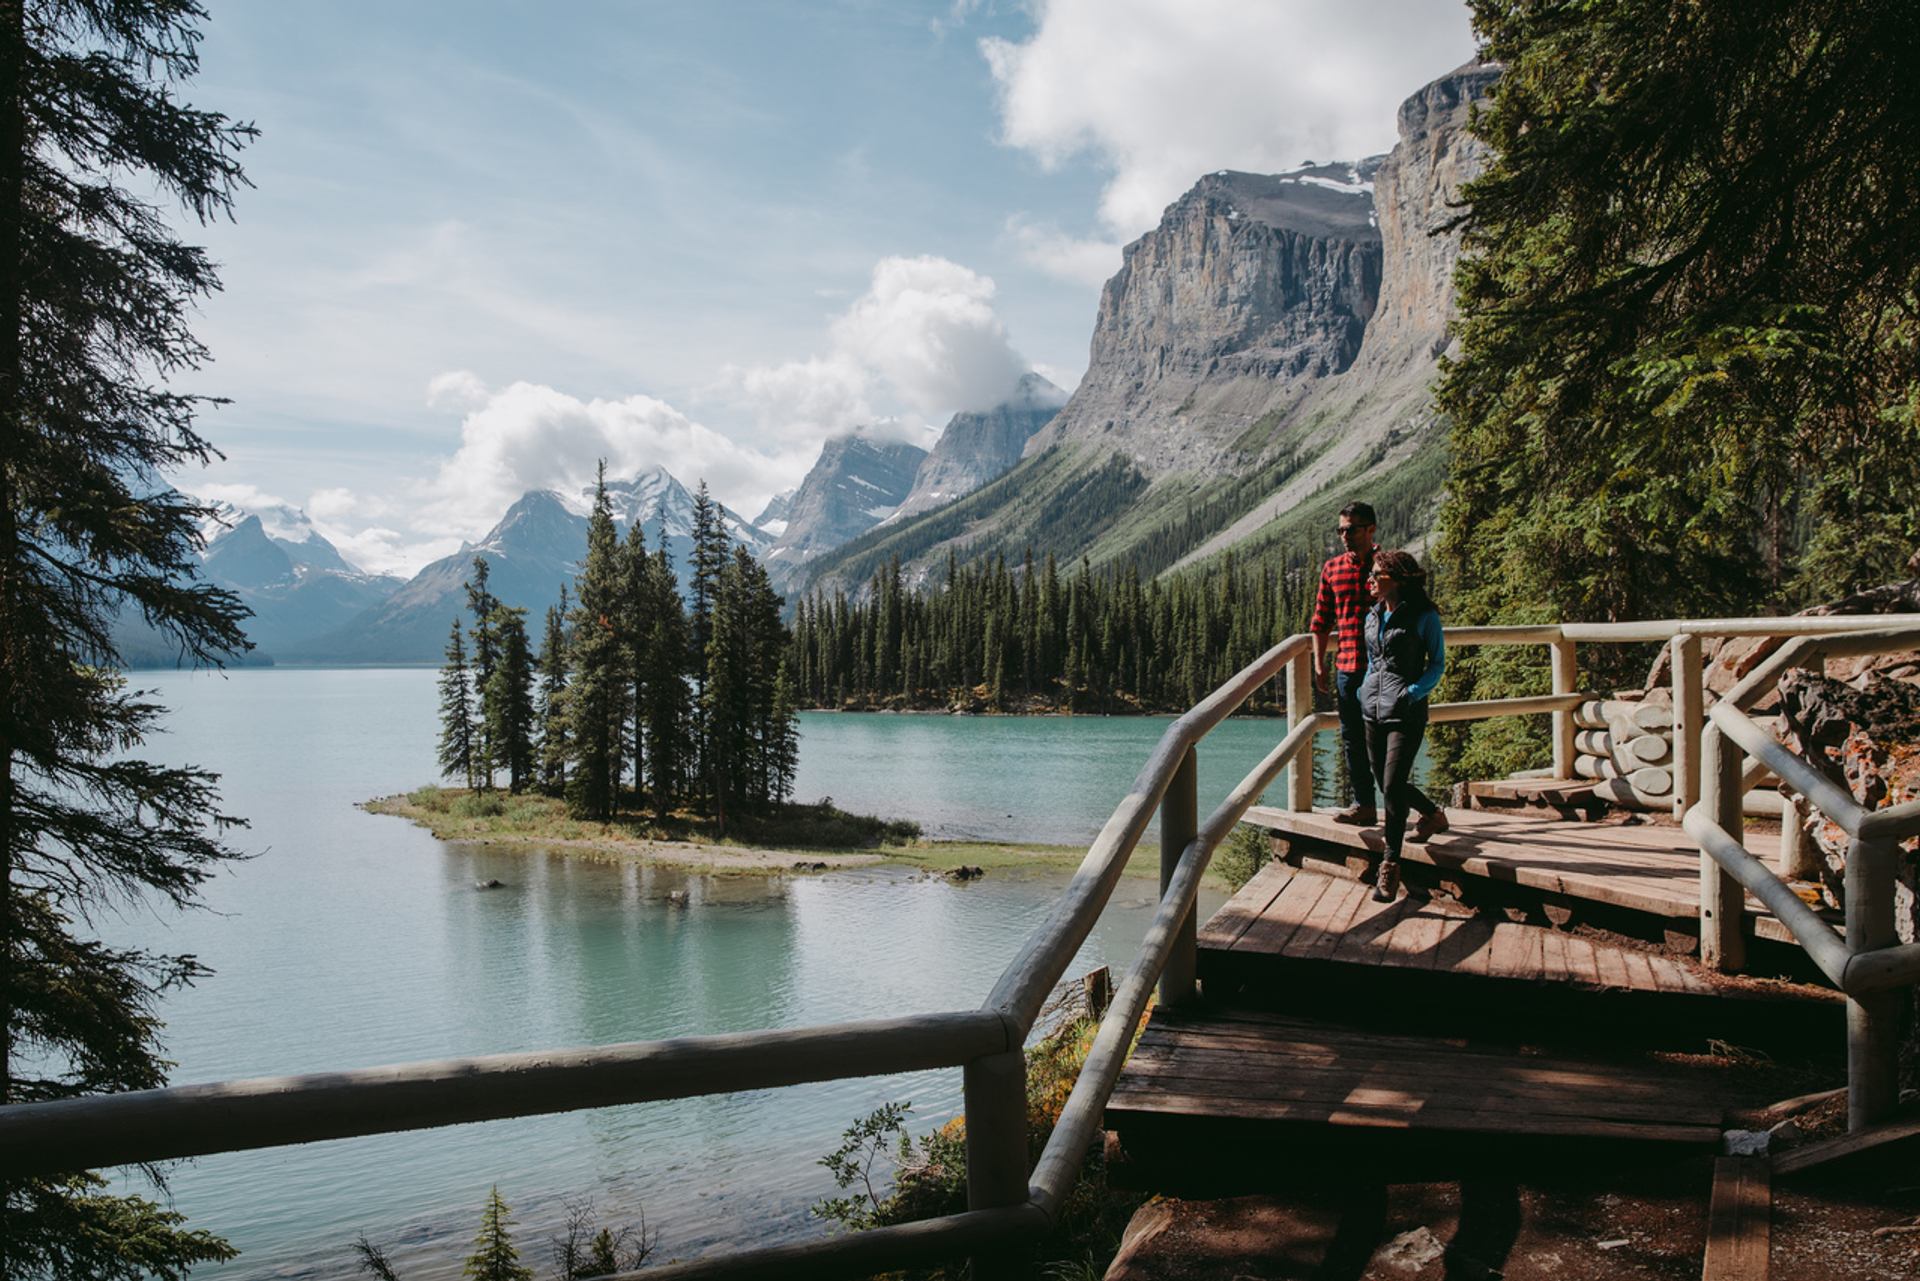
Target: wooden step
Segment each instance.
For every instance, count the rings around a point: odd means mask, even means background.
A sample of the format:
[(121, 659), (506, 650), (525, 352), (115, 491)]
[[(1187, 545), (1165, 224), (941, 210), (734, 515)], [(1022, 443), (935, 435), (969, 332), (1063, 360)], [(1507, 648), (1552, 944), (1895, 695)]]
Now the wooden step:
[[(1558, 901), (1598, 904), (1640, 914), (1690, 930), (1697, 928), (1701, 854), (1681, 828), (1661, 823), (1620, 824), (1567, 821), (1550, 810), (1465, 810), (1449, 809), (1452, 830), (1425, 845), (1406, 843), (1402, 861), (1448, 874), (1527, 888)], [(1377, 858), (1385, 849), (1381, 828), (1360, 828), (1336, 823), (1330, 810), (1298, 812), (1255, 805), (1243, 820), (1284, 840), (1294, 861), (1309, 859), (1343, 862)], [(1749, 926), (1757, 938), (1794, 943), (1786, 928), (1749, 895), (1747, 902)], [(1773, 840), (1749, 846), (1763, 860), (1771, 859)]]
[(1342, 1154), (1358, 1162), (1417, 1157), (1430, 1172), (1496, 1161), (1502, 1169), (1563, 1168), (1589, 1145), (1596, 1151), (1630, 1149), (1641, 1161), (1654, 1150), (1708, 1151), (1720, 1142), (1725, 1109), (1745, 1095), (1724, 1070), (1696, 1061), (1677, 1063), (1630, 1056), (1605, 1056), (1386, 1031), (1208, 1002), (1189, 1009), (1156, 1009), (1120, 1077), (1106, 1112), (1106, 1124), (1129, 1154), (1158, 1153), (1135, 1167), (1166, 1172), (1184, 1160), (1208, 1160), (1222, 1142), (1249, 1152)]

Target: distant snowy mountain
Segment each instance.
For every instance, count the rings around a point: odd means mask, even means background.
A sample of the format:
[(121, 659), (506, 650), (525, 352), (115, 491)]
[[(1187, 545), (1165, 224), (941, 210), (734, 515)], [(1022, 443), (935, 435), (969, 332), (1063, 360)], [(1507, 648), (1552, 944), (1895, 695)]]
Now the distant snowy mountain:
[(257, 649), (272, 657), (336, 628), (385, 599), (401, 586), (400, 578), (365, 573), (346, 560), (295, 508), (277, 508), (265, 512), (229, 513), (239, 520), (211, 541), (203, 557), (202, 578), (234, 591), (254, 613), (242, 626)]
[(786, 526), (764, 560), (776, 588), (795, 580), (807, 560), (855, 538), (888, 517), (907, 498), (927, 451), (907, 443), (878, 440), (858, 431), (830, 439), (790, 501)]
[[(491, 592), (502, 601), (528, 610), (530, 628), (537, 630), (547, 608), (557, 602), (562, 584), (571, 584), (584, 558), (593, 490), (575, 492), (537, 490), (524, 493), (479, 542), (427, 566), (397, 591), (335, 630), (288, 649), (283, 658), (313, 662), (436, 662), (442, 657), (452, 620), (466, 617), (466, 587), (476, 555), (488, 561)], [(629, 480), (608, 480), (607, 489), (620, 538), (637, 521), (651, 553), (665, 546), (683, 583), (691, 542), (694, 495), (664, 468), (654, 467)], [(759, 558), (773, 547), (773, 537), (723, 506), (719, 508), (729, 536)]]
[(793, 501), (798, 492), (797, 488), (782, 491), (771, 498), (752, 523), (760, 529), (777, 538), (785, 532), (790, 520)]
[(910, 494), (882, 523), (895, 523), (962, 498), (1011, 469), (1020, 461), (1027, 441), (1055, 416), (1068, 399), (1067, 393), (1039, 373), (1029, 372), (1021, 377), (1012, 396), (990, 409), (955, 414), (916, 473)]
[[(397, 577), (366, 573), (344, 558), (299, 509), (285, 506), (248, 510), (223, 505), (215, 522), (205, 531), (209, 536), (200, 571), (201, 580), (233, 592), (251, 612), (241, 627), (255, 648), (237, 663), (266, 663), (342, 625), (382, 601), (402, 585)], [(171, 666), (180, 660), (177, 644), (131, 612), (122, 611), (114, 632), (124, 661), (136, 667)]]

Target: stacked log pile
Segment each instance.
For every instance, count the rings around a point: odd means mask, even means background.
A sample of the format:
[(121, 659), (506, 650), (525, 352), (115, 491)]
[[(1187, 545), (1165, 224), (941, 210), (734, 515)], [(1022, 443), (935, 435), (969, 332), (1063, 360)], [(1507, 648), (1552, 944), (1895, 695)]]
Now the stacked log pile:
[(1672, 809), (1674, 788), (1671, 708), (1658, 702), (1614, 699), (1591, 699), (1581, 704), (1573, 713), (1576, 729), (1573, 768), (1577, 777), (1595, 780), (1597, 794), (1613, 802), (1635, 809), (1662, 810)]

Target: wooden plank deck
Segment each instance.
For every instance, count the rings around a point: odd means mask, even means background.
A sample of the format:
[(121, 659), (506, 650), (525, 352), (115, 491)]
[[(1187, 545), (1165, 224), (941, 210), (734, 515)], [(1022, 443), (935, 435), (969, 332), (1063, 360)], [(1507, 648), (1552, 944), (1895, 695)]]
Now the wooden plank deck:
[(1192, 1012), (1157, 1008), (1122, 1073), (1107, 1110), (1106, 1123), (1125, 1137), (1129, 1127), (1179, 1118), (1262, 1128), (1311, 1126), (1347, 1130), (1423, 1131), (1453, 1138), (1476, 1135), (1558, 1142), (1573, 1139), (1711, 1148), (1719, 1143), (1726, 1102), (1720, 1073), (1694, 1064), (1624, 1061), (1352, 1028), (1254, 1010), (1212, 1007)]
[(1702, 1052), (1713, 1040), (1792, 1053), (1807, 1045), (1839, 1045), (1844, 1027), (1844, 1000), (1830, 987), (1722, 976), (1691, 959), (1477, 911), (1449, 898), (1411, 892), (1386, 905), (1373, 902), (1368, 884), (1314, 862), (1303, 870), (1277, 860), (1266, 865), (1198, 931), (1198, 975), (1207, 994), (1301, 1015), (1347, 1018), (1355, 1011), (1379, 1011), (1393, 1017), (1399, 1030), (1509, 1034), (1512, 1027), (1582, 1045), (1625, 1045)]
[[(1448, 872), (1529, 887), (1564, 898), (1610, 905), (1673, 921), (1695, 922), (1698, 918), (1700, 852), (1678, 827), (1655, 823), (1627, 825), (1572, 822), (1534, 812), (1465, 810), (1449, 809), (1453, 830), (1425, 845), (1406, 843), (1402, 859)], [(1297, 812), (1256, 805), (1248, 810), (1245, 821), (1289, 840), (1302, 857), (1376, 856), (1385, 849), (1382, 830), (1335, 824), (1331, 811)], [(1748, 914), (1757, 937), (1792, 943), (1788, 930), (1749, 895)], [(1771, 859), (1773, 837), (1748, 845), (1758, 858)]]
[(1650, 993), (1711, 995), (1719, 991), (1712, 973), (1674, 958), (1610, 946), (1542, 927), (1486, 919), (1453, 902), (1403, 895), (1391, 904), (1374, 903), (1363, 882), (1301, 870), (1277, 861), (1267, 865), (1199, 930), (1198, 943), (1201, 951), (1305, 961), (1321, 960), (1408, 970), (1454, 970), (1491, 977)]

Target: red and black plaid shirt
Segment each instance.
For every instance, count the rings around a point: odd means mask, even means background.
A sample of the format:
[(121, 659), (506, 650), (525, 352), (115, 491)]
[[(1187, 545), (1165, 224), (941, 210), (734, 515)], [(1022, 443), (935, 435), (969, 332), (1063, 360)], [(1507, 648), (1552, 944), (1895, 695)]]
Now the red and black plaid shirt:
[(1365, 581), (1373, 559), (1371, 551), (1363, 561), (1344, 551), (1324, 562), (1309, 631), (1324, 634), (1338, 631), (1336, 671), (1350, 673), (1364, 668), (1363, 631), (1364, 616), (1372, 603)]

